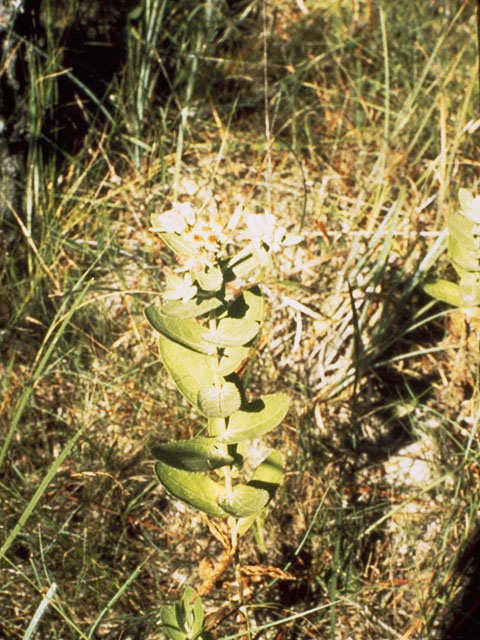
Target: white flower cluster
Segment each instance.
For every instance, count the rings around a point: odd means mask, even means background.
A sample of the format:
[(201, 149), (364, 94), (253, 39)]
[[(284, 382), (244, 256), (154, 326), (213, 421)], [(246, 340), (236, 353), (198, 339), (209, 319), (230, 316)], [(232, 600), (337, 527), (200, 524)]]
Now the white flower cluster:
[(152, 215), (152, 231), (165, 234), (172, 234), (183, 242), (184, 250), (176, 252), (181, 267), (167, 277), (167, 288), (163, 295), (164, 300), (181, 300), (185, 303), (196, 295), (195, 274), (202, 270), (213, 268), (228, 243), (233, 243), (232, 232), (242, 225), (234, 241), (246, 241), (247, 245), (241, 251), (242, 255), (249, 252), (255, 255), (261, 265), (265, 265), (270, 253), (280, 251), (282, 247), (296, 244), (301, 241), (301, 236), (287, 233), (286, 229), (276, 224), (276, 217), (270, 214), (253, 214), (245, 213), (240, 205), (236, 208), (228, 223), (224, 224), (217, 213), (204, 210), (196, 211), (190, 203), (175, 202), (169, 210)]
[(153, 214), (151, 231), (170, 234), (174, 233), (180, 235), (191, 249), (191, 255), (178, 257), (184, 270), (198, 271), (206, 266), (213, 266), (218, 256), (229, 237), (228, 230), (217, 215), (204, 216), (196, 212), (190, 203), (182, 203), (174, 202), (171, 209), (159, 214)]
[(275, 216), (266, 213), (264, 214), (249, 214), (245, 215), (246, 230), (243, 235), (246, 239), (250, 241), (254, 249), (258, 250), (267, 247), (269, 253), (274, 252), (278, 252), (284, 247), (299, 243), (302, 237), (287, 232), (285, 228), (278, 225)]

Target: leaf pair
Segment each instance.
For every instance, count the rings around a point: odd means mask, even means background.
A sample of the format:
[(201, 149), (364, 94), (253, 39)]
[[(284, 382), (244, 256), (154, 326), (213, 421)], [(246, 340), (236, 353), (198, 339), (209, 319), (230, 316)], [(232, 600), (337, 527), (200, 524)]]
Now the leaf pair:
[(281, 457), (277, 452), (272, 453), (256, 470), (250, 481), (246, 485), (240, 484), (228, 493), (222, 485), (201, 473), (240, 463), (242, 458), (236, 453), (236, 444), (259, 437), (275, 428), (283, 419), (288, 411), (289, 399), (286, 394), (277, 393), (265, 396), (259, 400), (248, 405), (247, 409), (235, 411), (227, 420), (227, 429), (217, 437), (201, 437), (184, 441), (166, 443), (152, 447), (152, 453), (159, 461), (156, 466), (156, 472), (159, 479), (168, 492), (178, 499), (213, 516), (231, 516), (242, 518), (256, 514), (267, 505), (282, 478)]
[(263, 396), (258, 400), (247, 405), (246, 409), (239, 410), (230, 415), (226, 422), (227, 428), (215, 437), (200, 437), (183, 441), (163, 443), (152, 448), (153, 455), (163, 463), (185, 471), (210, 471), (225, 466), (230, 466), (238, 462), (238, 457), (229, 453), (226, 445), (234, 445), (263, 436), (280, 424), (286, 415), (289, 407), (289, 397), (282, 392)]
[(150, 324), (160, 333), (159, 342), (160, 355), (169, 373), (182, 395), (206, 417), (227, 417), (239, 409), (241, 405), (241, 395), (239, 384), (225, 378), (233, 373), (248, 356), (249, 350), (248, 345), (258, 333), (263, 316), (263, 300), (260, 290), (256, 287), (246, 291), (229, 306), (227, 313), (205, 326), (190, 318), (173, 317), (153, 306), (148, 307), (145, 312)]
[(158, 478), (167, 491), (176, 498), (212, 516), (223, 517), (247, 518), (251, 516), (256, 517), (261, 510), (265, 507), (273, 496), (282, 479), (282, 461), (280, 452), (274, 451), (258, 466), (249, 482), (245, 484), (238, 484), (230, 491), (226, 491), (222, 484), (201, 473), (183, 470), (162, 461), (156, 463), (155, 470)]

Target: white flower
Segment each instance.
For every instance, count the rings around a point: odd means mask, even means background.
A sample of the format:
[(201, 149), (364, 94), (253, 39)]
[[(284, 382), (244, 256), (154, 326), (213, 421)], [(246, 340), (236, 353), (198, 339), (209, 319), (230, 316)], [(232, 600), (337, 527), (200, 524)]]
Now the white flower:
[(274, 225), (276, 221), (275, 215), (267, 214), (247, 214), (245, 218), (247, 229), (246, 237), (251, 240), (254, 246), (258, 248), (264, 243), (268, 246), (269, 250), (276, 252), (281, 248), (282, 242), (286, 234), (285, 228)]
[(183, 277), (173, 273), (168, 275), (167, 276), (167, 287), (165, 291), (162, 295), (163, 299), (168, 300), (182, 300), (183, 304), (185, 304), (197, 294), (197, 286), (193, 284), (191, 273), (186, 273)]
[(190, 203), (182, 203), (176, 202), (172, 204), (172, 208), (160, 214), (156, 213), (151, 216), (152, 225), (151, 230), (155, 232), (164, 233), (176, 233), (180, 234), (184, 233), (188, 226), (191, 226), (195, 223), (196, 215), (195, 211)]

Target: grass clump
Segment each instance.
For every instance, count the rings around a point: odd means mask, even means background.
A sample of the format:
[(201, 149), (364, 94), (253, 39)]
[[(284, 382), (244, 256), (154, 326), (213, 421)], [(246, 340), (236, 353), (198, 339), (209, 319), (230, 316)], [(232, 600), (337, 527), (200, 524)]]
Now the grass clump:
[[(225, 220), (238, 204), (253, 212), (271, 211), (303, 241), (278, 257), (264, 289), (269, 311), (248, 382), (259, 394), (283, 389), (293, 398), (293, 410), (271, 442), (286, 458), (286, 482), (275, 504), (242, 547), (241, 565), (246, 566), (241, 607), (231, 594), (233, 576), (227, 575), (205, 601), (207, 627), (217, 637), (401, 638), (446, 638), (465, 629), (473, 606), (466, 588), (476, 561), (476, 514), (478, 510), (478, 357), (478, 342), (455, 312), (428, 299), (421, 286), (430, 273), (449, 278), (442, 231), (447, 214), (456, 213), (458, 188), (478, 189), (475, 149), (478, 144), (476, 19), (472, 3), (275, 2), (178, 2), (147, 0), (138, 7), (125, 5), (119, 36), (124, 46), (116, 72), (94, 87), (69, 62), (80, 45), (69, 40), (77, 18), (74, 11), (57, 23), (48, 19), (54, 3), (43, 3), (36, 30), (10, 37), (22, 53), (24, 85), (19, 111), (27, 124), (17, 160), (25, 167), (13, 197), (3, 188), (0, 274), (1, 366), (0, 638), (161, 638), (160, 610), (197, 581), (196, 568), (202, 558), (216, 559), (223, 551), (204, 519), (172, 500), (155, 481), (149, 444), (159, 439), (189, 439), (199, 425), (163, 374), (142, 310), (161, 290), (171, 258), (148, 230), (150, 214), (168, 209), (174, 199), (205, 204)], [(81, 122), (70, 146), (65, 122)], [(1, 82), (8, 80), (4, 57)]]

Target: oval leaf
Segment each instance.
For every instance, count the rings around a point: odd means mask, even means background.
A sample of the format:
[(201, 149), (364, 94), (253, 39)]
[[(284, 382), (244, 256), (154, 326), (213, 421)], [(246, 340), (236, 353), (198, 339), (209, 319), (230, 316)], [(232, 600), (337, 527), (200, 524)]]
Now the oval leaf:
[(177, 618), (177, 611), (175, 605), (167, 605), (162, 608), (161, 615), (161, 620), (163, 629), (170, 640), (188, 640), (185, 632), (181, 629), (180, 622)]
[(247, 484), (256, 488), (260, 488), (267, 491), (271, 499), (283, 479), (283, 461), (281, 453), (278, 451), (273, 451), (256, 469), (250, 480)]
[[(282, 457), (279, 451), (274, 451), (257, 467), (248, 485), (264, 489), (269, 493), (271, 500), (278, 487), (281, 483), (283, 478), (283, 470)], [(239, 519), (237, 523), (237, 530), (239, 535), (243, 535), (250, 527), (258, 516), (259, 512)]]
[(212, 516), (218, 516), (223, 517), (227, 515), (225, 511), (219, 506), (218, 501), (223, 493), (223, 488), (209, 477), (202, 474), (178, 469), (170, 466), (162, 462), (157, 462), (155, 466), (156, 475), (163, 486), (172, 496)]
[(255, 286), (246, 290), (233, 301), (229, 308), (228, 315), (229, 318), (244, 319), (251, 321), (258, 322), (260, 325), (263, 320), (264, 306), (263, 296), (258, 286)]
[(463, 297), (459, 285), (442, 279), (439, 279), (433, 282), (425, 284), (423, 288), (427, 294), (439, 300), (460, 308), (463, 304)]
[(250, 253), (246, 255), (235, 256), (227, 263), (226, 274), (231, 281), (237, 278), (244, 278), (249, 275), (253, 271), (261, 266), (260, 261), (256, 255)]
[(480, 257), (477, 249), (470, 249), (458, 239), (450, 236), (448, 244), (448, 255), (455, 269), (460, 274), (462, 270), (471, 271), (480, 271)]
[(198, 283), (203, 290), (208, 291), (217, 291), (222, 288), (223, 282), (223, 274), (219, 266), (212, 266), (196, 273), (195, 272), (195, 277)]
[(177, 318), (166, 315), (152, 305), (145, 309), (145, 315), (153, 328), (164, 336), (189, 348), (195, 351), (211, 355), (215, 353), (215, 347), (205, 341), (206, 329), (193, 320)]
[(204, 339), (209, 342), (221, 347), (235, 347), (244, 345), (252, 340), (257, 334), (259, 330), (259, 326), (258, 322), (245, 319), (232, 318), (228, 317), (220, 320), (216, 328), (209, 331), (205, 334)]
[(189, 471), (207, 471), (229, 465), (234, 464), (234, 458), (229, 454), (224, 452), (224, 447), (220, 446), (215, 438), (200, 437), (195, 439), (183, 441), (166, 443), (161, 444), (152, 448), (152, 453), (154, 457), (163, 462), (178, 469)]
[(240, 484), (235, 487), (232, 491), (222, 496), (219, 500), (219, 504), (226, 512), (235, 517), (239, 518), (248, 516), (258, 512), (267, 504), (270, 498), (268, 491), (251, 486)]
[(241, 395), (236, 385), (231, 382), (226, 382), (220, 387), (213, 385), (203, 385), (199, 391), (197, 400), (199, 409), (206, 417), (213, 418), (225, 418), (237, 411), (241, 405)]
[(214, 371), (215, 359), (200, 353), (194, 351), (163, 336), (159, 336), (158, 342), (161, 358), (166, 368), (182, 395), (193, 405), (198, 408), (198, 398), (201, 387), (205, 385), (214, 385), (216, 380), (216, 376)]
[(464, 215), (454, 213), (448, 215), (446, 220), (450, 238), (455, 237), (461, 245), (471, 250), (474, 250), (476, 246), (473, 231), (475, 223), (464, 216)]
[(184, 303), (180, 300), (176, 300), (166, 301), (162, 306), (161, 310), (164, 315), (177, 318), (192, 318), (199, 317), (221, 307), (224, 303), (222, 300), (215, 297), (206, 298), (202, 300), (198, 300), (198, 296)]
[(162, 607), (161, 616), (162, 624), (167, 635), (172, 640), (191, 640), (198, 637), (203, 627), (204, 617), (201, 598), (195, 598), (195, 590), (188, 586), (184, 593), (182, 600), (174, 605), (169, 605)]
[(227, 428), (224, 434), (220, 436), (218, 440), (223, 443), (232, 444), (251, 439), (257, 438), (272, 430), (281, 423), (288, 411), (290, 403), (290, 399), (288, 395), (284, 393), (276, 393), (260, 397), (261, 399), (250, 404), (246, 409), (237, 411), (229, 417)]
[(219, 368), (219, 372), (222, 376), (226, 376), (236, 371), (243, 362), (247, 360), (251, 352), (250, 347), (240, 346), (232, 347), (225, 348), (220, 359)]

